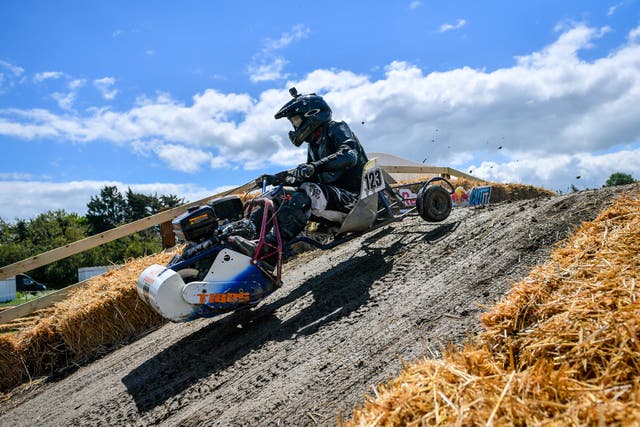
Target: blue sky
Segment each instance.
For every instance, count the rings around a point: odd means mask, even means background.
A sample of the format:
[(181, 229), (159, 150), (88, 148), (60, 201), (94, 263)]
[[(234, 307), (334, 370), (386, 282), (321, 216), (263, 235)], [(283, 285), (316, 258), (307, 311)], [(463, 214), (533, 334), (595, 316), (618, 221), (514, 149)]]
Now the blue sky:
[(639, 0), (585, 1), (438, 1), (337, 2), (93, 1), (6, 1), (0, 2), (0, 164), (0, 218), (10, 221), (57, 209), (84, 214), (90, 197), (106, 184), (146, 193), (175, 194), (191, 201), (246, 182), (260, 174), (292, 167), (305, 159), (305, 148), (296, 149), (287, 141), (288, 122), (273, 120), (273, 115), (289, 98), (288, 87), (323, 95), (334, 110), (334, 119), (347, 121), (370, 152), (385, 152), (428, 164), (453, 167), (493, 181), (530, 183), (557, 190), (600, 187), (611, 173), (621, 171), (640, 179), (640, 34)]

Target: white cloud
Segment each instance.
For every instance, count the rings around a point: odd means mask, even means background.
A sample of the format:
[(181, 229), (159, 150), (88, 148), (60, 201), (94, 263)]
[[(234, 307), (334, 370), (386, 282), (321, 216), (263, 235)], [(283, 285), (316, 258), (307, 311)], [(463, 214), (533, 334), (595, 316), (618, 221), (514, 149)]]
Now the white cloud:
[[(70, 91), (65, 93), (59, 92), (55, 92), (50, 95), (58, 104), (61, 109), (68, 111), (73, 111), (73, 106), (76, 100), (77, 96), (78, 90), (86, 85), (86, 79), (76, 79), (70, 81), (67, 85)], [(48, 77), (51, 78), (58, 78), (56, 77)]]
[[(201, 186), (192, 184), (152, 183), (143, 184), (129, 183), (124, 183), (116, 181), (80, 181), (62, 182), (34, 181), (27, 180), (17, 181), (2, 181), (0, 183), (0, 200), (12, 200), (12, 203), (0, 203), (0, 218), (6, 221), (11, 221), (18, 219), (33, 218), (43, 212), (43, 206), (48, 210), (61, 210), (82, 215), (86, 213), (86, 205), (92, 196), (98, 195), (104, 186), (116, 186), (123, 195), (130, 187), (135, 193), (167, 195), (172, 194), (184, 199), (188, 202), (203, 199), (234, 187), (232, 186), (225, 186), (214, 188), (205, 188)], [(15, 194), (22, 195), (16, 199)]]
[(418, 8), (422, 5), (422, 1), (416, 0), (410, 2), (409, 7), (412, 10), (414, 10)]
[(441, 25), (439, 29), (440, 32), (445, 32), (459, 29), (466, 25), (466, 20), (464, 19), (457, 19), (456, 23), (454, 24), (446, 23)]
[(285, 48), (294, 42), (304, 39), (308, 37), (311, 31), (307, 26), (298, 24), (292, 27), (291, 30), (282, 34), (279, 39), (273, 40), (269, 39), (268, 38), (262, 51), (266, 53), (271, 52)]
[(636, 149), (626, 149), (614, 153), (596, 154), (587, 153), (573, 154), (559, 154), (549, 153), (538, 156), (532, 155), (521, 156), (521, 158), (502, 163), (493, 161), (486, 161), (477, 166), (471, 166), (470, 169), (474, 175), (484, 179), (499, 182), (512, 182), (538, 185), (561, 191), (565, 191), (573, 185), (580, 189), (601, 187), (612, 173), (617, 172), (629, 173), (636, 179), (640, 178), (640, 148)]
[(17, 172), (0, 172), (0, 180), (29, 180), (34, 178), (32, 174)]
[(212, 156), (209, 162), (209, 166), (213, 169), (217, 169), (230, 168), (231, 166), (227, 159), (223, 156)]
[(55, 92), (51, 94), (51, 97), (57, 102), (59, 107), (64, 110), (71, 111), (73, 110), (73, 105), (75, 101), (76, 97), (76, 93), (73, 91), (66, 93)]
[(211, 164), (213, 157), (211, 154), (199, 149), (188, 148), (182, 145), (168, 144), (163, 144), (154, 148), (155, 153), (172, 169), (184, 172), (191, 173), (200, 170), (202, 164)]
[(40, 83), (46, 80), (59, 79), (65, 76), (65, 74), (61, 72), (57, 71), (48, 71), (44, 72), (41, 72), (34, 75), (33, 79), (35, 83)]
[[(45, 110), (0, 109), (0, 134), (23, 139), (50, 139), (73, 142), (104, 140), (123, 145), (138, 141), (137, 147), (152, 160), (159, 159), (173, 169), (189, 172), (209, 167), (241, 167), (252, 170), (274, 165), (288, 167), (304, 160), (304, 150), (293, 147), (287, 140), (288, 122), (274, 120), (273, 115), (290, 97), (286, 89), (294, 84), (301, 93), (316, 92), (322, 94), (332, 107), (335, 119), (348, 121), (368, 151), (388, 152), (411, 159), (428, 159), (428, 163), (465, 169), (465, 165), (495, 166), (496, 178), (509, 177), (513, 180), (533, 180), (548, 187), (565, 186), (573, 173), (564, 174), (566, 164), (577, 170), (587, 157), (607, 159), (602, 153), (624, 149), (637, 155), (634, 145), (640, 142), (640, 47), (631, 35), (626, 43), (595, 59), (583, 60), (580, 53), (594, 44), (607, 29), (577, 25), (560, 34), (555, 42), (527, 55), (515, 58), (512, 66), (490, 71), (464, 67), (444, 72), (427, 73), (413, 64), (395, 61), (386, 67), (384, 76), (376, 80), (345, 70), (316, 70), (277, 89), (267, 89), (254, 98), (247, 94), (225, 93), (210, 89), (195, 95), (189, 103), (178, 102), (165, 93), (154, 98), (141, 98), (128, 111), (114, 111), (109, 108), (93, 109), (85, 113), (58, 115)], [(534, 164), (536, 159), (547, 159), (538, 170), (520, 168), (519, 164)], [(640, 179), (640, 168), (631, 161), (630, 173)], [(584, 177), (597, 175), (579, 172)], [(599, 175), (591, 185), (598, 185)]]
[(284, 58), (278, 57), (273, 59), (273, 61), (269, 63), (264, 63), (254, 66), (249, 66), (250, 80), (253, 82), (269, 81), (278, 79), (287, 78), (288, 76), (282, 72), (287, 62)]
[(260, 52), (253, 56), (251, 64), (247, 68), (252, 83), (265, 81), (280, 80), (288, 78), (288, 74), (283, 73), (283, 69), (287, 62), (285, 58), (275, 53), (281, 50), (293, 43), (299, 41), (308, 37), (311, 31), (309, 28), (303, 25), (295, 25), (290, 31), (283, 33), (277, 40), (268, 39), (265, 41), (264, 46)]
[(76, 79), (69, 82), (68, 86), (71, 90), (75, 91), (85, 86), (86, 84), (86, 80), (84, 79)]
[(100, 91), (104, 99), (109, 100), (113, 100), (117, 94), (118, 90), (112, 88), (116, 81), (115, 77), (105, 77), (103, 78), (94, 80), (93, 83), (96, 88)]
[(0, 60), (0, 70), (6, 70), (6, 73), (0, 71), (0, 94), (4, 94), (7, 90), (12, 88), (16, 83), (16, 82), (21, 83), (24, 78), (20, 79), (20, 78), (24, 72), (24, 69), (7, 61)]
[(159, 140), (144, 141), (140, 140), (132, 142), (133, 151), (137, 154), (148, 158), (153, 153), (166, 164), (170, 169), (188, 173), (193, 173), (199, 171), (205, 165), (213, 169), (225, 168), (231, 166), (224, 156), (214, 156), (209, 152), (200, 149), (177, 144), (166, 144)]
[(618, 3), (612, 6), (608, 9), (607, 16), (611, 16), (615, 13), (617, 9), (623, 5), (623, 3)]
[(628, 40), (632, 43), (638, 42), (638, 41), (640, 38), (640, 26), (631, 30), (628, 34)]
[(146, 55), (149, 56), (154, 56), (156, 52), (154, 51), (156, 50), (151, 49), (147, 49), (145, 52)]
[(21, 76), (24, 72), (24, 68), (21, 67), (13, 64), (7, 61), (1, 60), (0, 61), (0, 67), (5, 69), (9, 71), (14, 75), (17, 77)]

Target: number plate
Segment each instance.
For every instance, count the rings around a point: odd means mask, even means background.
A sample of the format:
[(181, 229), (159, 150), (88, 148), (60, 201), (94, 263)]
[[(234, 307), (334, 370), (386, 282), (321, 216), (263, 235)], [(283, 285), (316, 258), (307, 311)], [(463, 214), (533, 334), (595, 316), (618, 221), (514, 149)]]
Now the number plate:
[(364, 172), (362, 179), (363, 179), (362, 186), (361, 194), (360, 198), (364, 198), (384, 189), (385, 187), (385, 183), (383, 178), (381, 169), (379, 167), (375, 167), (371, 169)]

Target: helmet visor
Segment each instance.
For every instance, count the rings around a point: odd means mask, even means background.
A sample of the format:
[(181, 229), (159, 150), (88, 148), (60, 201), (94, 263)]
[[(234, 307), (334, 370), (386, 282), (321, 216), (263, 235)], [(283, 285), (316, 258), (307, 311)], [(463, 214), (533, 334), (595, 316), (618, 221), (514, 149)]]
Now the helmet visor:
[(288, 119), (296, 130), (298, 129), (298, 128), (302, 123), (302, 117), (299, 115), (293, 115), (295, 116), (288, 117)]

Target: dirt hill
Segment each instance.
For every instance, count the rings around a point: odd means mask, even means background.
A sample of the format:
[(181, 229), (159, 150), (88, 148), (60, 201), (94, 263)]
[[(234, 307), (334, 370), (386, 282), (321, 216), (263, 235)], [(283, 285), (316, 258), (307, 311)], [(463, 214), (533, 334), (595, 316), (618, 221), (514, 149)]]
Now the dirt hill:
[(168, 324), (61, 379), (35, 383), (14, 391), (0, 403), (0, 425), (110, 425), (114, 424), (221, 425), (335, 425), (340, 413), (347, 418), (373, 386), (396, 376), (405, 361), (438, 354), (448, 342), (459, 344), (479, 329), (478, 318), (484, 308), (500, 300), (513, 283), (548, 256), (553, 245), (583, 221), (591, 220), (619, 193), (636, 187), (617, 187), (514, 202), (504, 202), (485, 208), (457, 208), (448, 220), (439, 224), (426, 223), (415, 216), (326, 252), (308, 252), (292, 260), (285, 267), (285, 286), (252, 311), (184, 324)]

